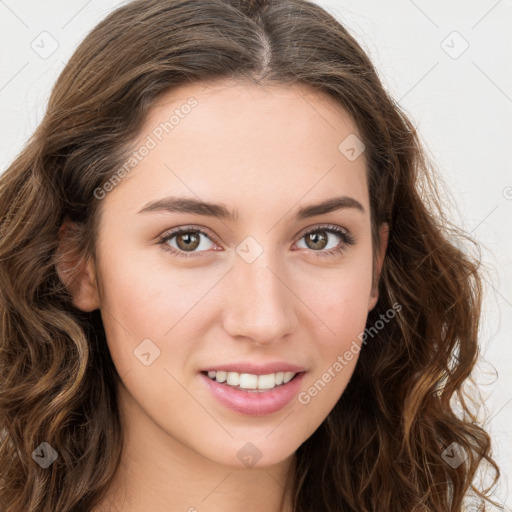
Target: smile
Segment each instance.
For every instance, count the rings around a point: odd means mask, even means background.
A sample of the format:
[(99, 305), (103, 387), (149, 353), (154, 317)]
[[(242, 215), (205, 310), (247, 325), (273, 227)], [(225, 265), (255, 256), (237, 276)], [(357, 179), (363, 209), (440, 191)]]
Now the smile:
[(263, 375), (259, 375), (247, 373), (230, 372), (213, 370), (204, 373), (211, 379), (219, 383), (223, 383), (231, 387), (252, 392), (261, 392), (270, 390), (288, 383), (298, 374), (294, 372), (280, 372)]
[(210, 394), (222, 405), (239, 414), (254, 416), (259, 416), (276, 413), (290, 404), (300, 391), (303, 379), (306, 373), (305, 371), (293, 372), (282, 372), (258, 374), (244, 373), (222, 370), (214, 370), (210, 369), (199, 374)]

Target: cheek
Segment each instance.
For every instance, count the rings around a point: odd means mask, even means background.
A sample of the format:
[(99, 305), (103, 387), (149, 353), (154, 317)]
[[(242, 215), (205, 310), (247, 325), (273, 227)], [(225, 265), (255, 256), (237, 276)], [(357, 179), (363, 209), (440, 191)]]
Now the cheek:
[[(331, 368), (337, 360), (347, 354), (346, 360), (343, 364), (348, 368), (343, 369), (344, 374), (351, 373), (358, 357), (362, 334), (366, 326), (371, 280), (358, 279), (354, 276), (338, 283), (334, 283), (322, 294), (317, 296), (314, 310), (321, 322), (316, 321), (315, 352), (318, 359), (315, 366), (315, 374), (321, 374)], [(332, 387), (340, 393), (344, 386), (338, 387), (336, 385)], [(345, 379), (337, 379), (338, 383)]]
[(361, 340), (365, 329), (368, 312), (368, 304), (371, 291), (372, 277), (371, 257), (361, 259), (340, 271), (337, 275), (328, 280), (323, 280), (321, 285), (310, 282), (310, 297), (312, 297), (312, 309), (316, 316), (312, 318), (313, 348), (314, 359), (311, 366), (311, 371), (305, 380), (302, 392), (297, 399), (303, 409), (304, 417), (308, 418), (308, 430), (311, 434), (331, 411), (343, 393), (354, 371), (362, 345)]
[(144, 342), (152, 357), (158, 354), (155, 365), (160, 365), (165, 361), (169, 337), (181, 326), (180, 322), (200, 297), (201, 291), (190, 288), (186, 294), (177, 287), (174, 273), (165, 273), (137, 257), (137, 253), (131, 254), (128, 250), (118, 251), (114, 248), (103, 256), (100, 267), (101, 293), (101, 313), (111, 354), (120, 374), (141, 365), (136, 355), (138, 348)]
[(372, 270), (371, 247), (368, 246), (361, 250), (348, 261), (340, 266), (338, 270), (322, 276), (315, 280), (303, 278), (308, 288), (303, 290), (303, 296), (311, 298), (312, 308), (320, 320), (319, 324), (324, 324), (330, 334), (327, 338), (323, 337), (325, 348), (331, 350), (341, 348), (348, 338), (364, 329), (365, 324), (368, 313), (372, 284)]
[(150, 332), (141, 332), (148, 328), (154, 335), (163, 336), (179, 319), (183, 317), (204, 292), (201, 286), (190, 285), (195, 282), (191, 272), (184, 269), (177, 269), (161, 264), (165, 260), (157, 247), (142, 251), (138, 248), (131, 248), (128, 242), (118, 249), (114, 246), (104, 254), (100, 264), (102, 287), (101, 303), (112, 316), (112, 320), (129, 330), (130, 325), (138, 334), (150, 335)]

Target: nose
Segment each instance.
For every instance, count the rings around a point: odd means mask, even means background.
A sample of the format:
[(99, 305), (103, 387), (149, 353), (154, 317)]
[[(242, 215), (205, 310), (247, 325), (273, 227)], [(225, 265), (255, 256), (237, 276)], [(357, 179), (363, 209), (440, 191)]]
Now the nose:
[(229, 335), (239, 339), (246, 338), (260, 345), (266, 345), (277, 342), (293, 332), (298, 322), (295, 309), (298, 302), (293, 293), (290, 289), (283, 271), (278, 270), (274, 260), (264, 253), (252, 263), (248, 263), (241, 258), (237, 258), (233, 268), (229, 274), (226, 285), (229, 290), (223, 314), (224, 328)]

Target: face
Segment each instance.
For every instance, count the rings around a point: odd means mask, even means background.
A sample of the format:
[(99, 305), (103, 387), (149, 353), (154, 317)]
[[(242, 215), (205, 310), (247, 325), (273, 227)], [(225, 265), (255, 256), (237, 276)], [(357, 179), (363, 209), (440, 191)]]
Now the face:
[[(176, 89), (161, 98), (150, 113), (133, 149), (144, 155), (131, 171), (101, 199), (101, 220), (94, 263), (88, 262), (89, 287), (84, 284), (74, 300), (84, 310), (100, 308), (112, 357), (123, 384), (122, 391), (131, 401), (130, 414), (141, 415), (186, 450), (227, 466), (267, 466), (287, 459), (318, 428), (341, 396), (353, 372), (368, 312), (378, 300), (372, 289), (372, 249), (370, 212), (364, 152), (358, 157), (338, 147), (347, 138), (359, 134), (353, 121), (332, 99), (302, 86), (261, 86), (222, 81), (213, 85), (197, 84)], [(379, 254), (376, 272), (383, 260)]]

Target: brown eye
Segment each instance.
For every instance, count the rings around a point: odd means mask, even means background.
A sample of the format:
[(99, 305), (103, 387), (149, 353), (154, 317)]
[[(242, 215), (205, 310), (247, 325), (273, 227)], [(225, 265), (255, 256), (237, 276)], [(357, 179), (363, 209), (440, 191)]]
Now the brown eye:
[[(162, 235), (159, 239), (159, 244), (166, 250), (178, 256), (200, 256), (202, 252), (206, 252), (215, 245), (211, 240), (209, 234), (199, 229), (186, 228), (182, 228)], [(208, 247), (208, 243), (210, 243), (211, 247)]]
[(176, 243), (179, 249), (186, 251), (195, 250), (199, 246), (200, 242), (200, 237), (194, 232), (185, 232), (187, 233), (180, 234), (176, 236)]
[(319, 227), (303, 234), (301, 241), (304, 240), (305, 248), (316, 254), (317, 257), (324, 256), (333, 256), (337, 253), (340, 254), (354, 244), (356, 240), (354, 236), (346, 229), (333, 225), (328, 225)]
[[(308, 233), (305, 237), (306, 243), (311, 249), (318, 250), (323, 250), (327, 244), (329, 238), (324, 234), (326, 232), (318, 231), (316, 232)], [(309, 240), (312, 244), (307, 244)]]

